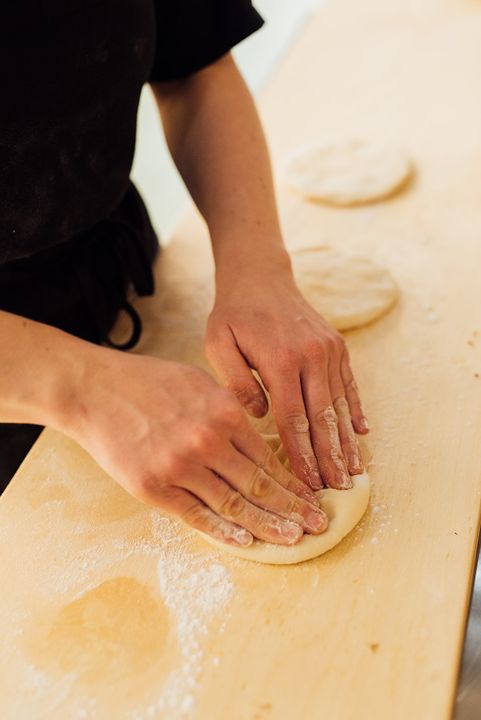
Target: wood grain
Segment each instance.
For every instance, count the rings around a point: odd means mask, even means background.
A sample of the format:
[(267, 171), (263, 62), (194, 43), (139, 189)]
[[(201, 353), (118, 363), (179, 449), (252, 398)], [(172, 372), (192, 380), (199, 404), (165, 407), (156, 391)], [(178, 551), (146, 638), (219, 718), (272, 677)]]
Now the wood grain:
[[(481, 100), (479, 90), (481, 4), (473, 0), (365, 0), (335, 0), (319, 11), (263, 95), (261, 108), (277, 169), (285, 153), (299, 142), (352, 135), (395, 142), (406, 148), (416, 165), (416, 178), (401, 194), (383, 203), (343, 211), (303, 202), (278, 182), (284, 229), (290, 247), (312, 240), (361, 251), (390, 268), (402, 290), (402, 302), (379, 322), (346, 335), (373, 430), (364, 448), (374, 459), (369, 469), (373, 484), (372, 505), (360, 527), (335, 549), (317, 560), (289, 568), (269, 567), (225, 557), (174, 525), (178, 540), (163, 541), (159, 514), (131, 499), (72, 442), (49, 430), (44, 433), (0, 501), (2, 585), (0, 703), (3, 718), (197, 718), (245, 720), (284, 720), (328, 717), (336, 720), (441, 719), (450, 717), (478, 529), (481, 488), (481, 333), (479, 268), (481, 259)], [(133, 577), (158, 602), (164, 641), (146, 658), (147, 680), (120, 633), (113, 647), (137, 680), (121, 681), (107, 671), (83, 683), (65, 675), (48, 643), (65, 606), (112, 578)], [(204, 225), (191, 211), (160, 259), (157, 297), (137, 302), (147, 327), (139, 351), (202, 363), (202, 331), (212, 298), (212, 263)], [(159, 590), (158, 575), (183, 559), (185, 568), (217, 565), (229, 578), (231, 593), (206, 623), (197, 644), (204, 654), (191, 669), (192, 687), (181, 684), (169, 710), (157, 705), (170, 672), (185, 680), (186, 656), (180, 637), (178, 608), (189, 599), (179, 594), (179, 607), (167, 606)], [(88, 644), (77, 628), (66, 628), (83, 659), (105, 652), (105, 635)]]

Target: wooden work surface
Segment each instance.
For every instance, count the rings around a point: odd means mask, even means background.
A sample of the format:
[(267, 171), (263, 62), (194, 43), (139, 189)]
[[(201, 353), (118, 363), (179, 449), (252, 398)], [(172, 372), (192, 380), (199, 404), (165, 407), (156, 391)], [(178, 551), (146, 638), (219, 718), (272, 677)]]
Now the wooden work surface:
[[(321, 242), (361, 250), (389, 267), (402, 289), (401, 303), (378, 323), (346, 335), (373, 430), (363, 448), (372, 459), (372, 504), (359, 528), (325, 557), (289, 568), (264, 566), (221, 555), (177, 524), (130, 498), (69, 440), (46, 430), (0, 501), (1, 632), (0, 713), (3, 720), (35, 720), (39, 718), (265, 720), (331, 718), (335, 720), (442, 720), (451, 713), (478, 530), (481, 483), (481, 333), (480, 300), (481, 226), (481, 3), (477, 0), (337, 0), (318, 11), (262, 97), (261, 106), (275, 164), (298, 142), (351, 135), (396, 142), (406, 148), (416, 164), (416, 179), (403, 193), (387, 202), (356, 209), (337, 210), (303, 202), (278, 184), (287, 243)], [(205, 229), (192, 212), (161, 258), (158, 297), (139, 302), (147, 327), (139, 351), (200, 362), (202, 331), (209, 305), (212, 269)]]

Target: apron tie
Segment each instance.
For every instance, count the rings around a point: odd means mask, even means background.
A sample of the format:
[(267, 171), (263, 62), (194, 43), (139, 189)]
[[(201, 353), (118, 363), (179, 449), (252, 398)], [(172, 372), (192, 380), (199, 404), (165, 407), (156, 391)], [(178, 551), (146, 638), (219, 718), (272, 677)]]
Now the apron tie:
[[(76, 245), (72, 258), (73, 269), (81, 287), (90, 317), (98, 332), (100, 341), (115, 349), (122, 350), (132, 349), (139, 341), (142, 330), (142, 322), (136, 310), (126, 298), (129, 286), (132, 285), (138, 297), (152, 295), (154, 291), (154, 282), (151, 265), (151, 256), (137, 235), (136, 231), (126, 222), (116, 217), (100, 221), (87, 238), (83, 237)], [(123, 343), (116, 343), (109, 338), (111, 322), (108, 309), (113, 305), (124, 310), (132, 321), (132, 330), (129, 339)], [(97, 247), (92, 251), (93, 244)]]

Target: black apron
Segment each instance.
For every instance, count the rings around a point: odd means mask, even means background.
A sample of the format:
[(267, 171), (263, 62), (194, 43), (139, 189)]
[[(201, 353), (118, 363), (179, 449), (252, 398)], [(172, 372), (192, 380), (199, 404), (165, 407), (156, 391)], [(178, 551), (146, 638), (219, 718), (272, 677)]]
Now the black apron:
[[(119, 207), (112, 216), (100, 222), (89, 231), (78, 235), (67, 242), (40, 252), (31, 257), (0, 264), (0, 308), (61, 329), (80, 338), (99, 344), (106, 344), (126, 351), (135, 346), (141, 335), (141, 320), (129, 301), (129, 294), (133, 289), (138, 296), (152, 295), (154, 288), (152, 265), (160, 246), (142, 201), (132, 184)], [(0, 492), (6, 486), (43, 428), (36, 425), (0, 424)], [(113, 343), (108, 335), (121, 309), (129, 315), (132, 323), (130, 338), (120, 346)]]

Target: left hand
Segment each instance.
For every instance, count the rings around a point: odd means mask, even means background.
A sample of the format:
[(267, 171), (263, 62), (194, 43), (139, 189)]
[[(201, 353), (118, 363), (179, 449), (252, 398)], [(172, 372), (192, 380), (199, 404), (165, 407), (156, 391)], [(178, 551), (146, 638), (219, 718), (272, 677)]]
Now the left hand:
[(255, 369), (270, 395), (274, 417), (294, 474), (314, 489), (324, 486), (340, 489), (352, 487), (350, 476), (363, 472), (363, 465), (355, 433), (367, 434), (369, 427), (363, 412), (345, 341), (305, 300), (295, 284), (291, 270), (268, 269), (264, 263), (262, 267), (232, 273), (218, 284), (215, 305), (208, 321), (206, 340), (206, 355), (223, 384), (234, 393), (240, 402), (252, 416), (261, 417), (268, 411), (268, 401), (261, 386), (252, 373)]

